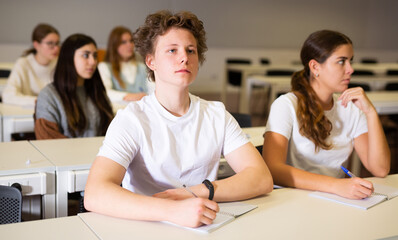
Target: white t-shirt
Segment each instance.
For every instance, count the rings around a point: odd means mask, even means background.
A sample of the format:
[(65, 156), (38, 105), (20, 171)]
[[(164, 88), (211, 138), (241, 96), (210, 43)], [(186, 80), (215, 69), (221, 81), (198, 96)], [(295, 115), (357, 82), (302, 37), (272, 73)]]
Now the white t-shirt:
[(138, 194), (151, 195), (168, 189), (182, 187), (182, 183), (188, 186), (199, 184), (205, 179), (216, 180), (221, 154), (228, 154), (248, 142), (247, 138), (236, 121), (226, 110), (222, 103), (206, 101), (190, 94), (191, 103), (188, 111), (183, 117), (177, 117), (168, 112), (157, 100), (153, 92), (139, 101), (130, 103), (125, 109), (119, 111), (109, 127), (102, 146), (97, 156), (104, 156), (122, 165), (127, 170), (122, 186)]
[[(124, 98), (128, 91), (120, 91), (113, 88), (112, 78), (112, 74), (110, 70), (109, 63), (105, 62), (100, 62), (98, 65), (98, 69), (102, 79), (105, 87), (107, 91), (107, 94), (111, 102), (122, 103)], [(127, 84), (133, 84), (137, 80), (136, 78), (141, 76), (137, 76), (137, 63), (131, 61), (128, 62), (121, 62), (120, 69), (121, 69), (120, 73), (123, 78)], [(151, 93), (154, 91), (155, 87), (153, 82), (148, 80), (145, 75), (145, 79), (138, 79), (139, 81), (145, 81), (148, 89), (147, 93)], [(143, 63), (138, 63), (141, 64)]]
[(287, 156), (287, 164), (300, 169), (315, 173), (336, 177), (343, 177), (344, 173), (340, 167), (347, 165), (347, 161), (354, 147), (354, 139), (364, 133), (368, 131), (366, 118), (362, 111), (351, 102), (345, 107), (341, 105), (341, 101), (338, 101), (337, 96), (334, 96), (334, 104), (331, 110), (325, 111), (326, 116), (332, 124), (332, 129), (331, 134), (328, 138), (328, 142), (333, 144), (333, 148), (329, 150), (320, 149), (316, 153), (314, 143), (299, 133), (299, 127), (296, 114), (297, 106), (297, 97), (291, 92), (280, 97), (272, 104), (265, 132), (270, 131), (278, 133), (284, 136), (289, 140), (289, 144)]

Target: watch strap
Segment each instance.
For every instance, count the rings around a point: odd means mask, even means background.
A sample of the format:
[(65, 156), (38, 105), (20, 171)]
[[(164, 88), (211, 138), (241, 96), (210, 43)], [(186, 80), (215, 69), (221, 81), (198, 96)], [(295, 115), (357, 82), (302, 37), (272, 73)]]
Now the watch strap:
[(209, 192), (209, 196), (208, 198), (209, 200), (213, 200), (214, 194), (214, 187), (212, 183), (207, 179), (206, 179), (202, 182), (206, 187), (207, 189), (208, 187)]

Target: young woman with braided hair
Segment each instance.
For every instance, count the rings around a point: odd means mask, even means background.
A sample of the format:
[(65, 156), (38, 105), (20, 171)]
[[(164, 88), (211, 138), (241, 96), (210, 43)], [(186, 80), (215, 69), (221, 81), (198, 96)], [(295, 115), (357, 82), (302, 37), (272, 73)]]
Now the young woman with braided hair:
[[(354, 148), (360, 158), (362, 163), (374, 176), (383, 177), (388, 174), (390, 167), (390, 151), (379, 119), (376, 110), (365, 94), (362, 88), (347, 88), (353, 70), (351, 63), (353, 56), (353, 48), (351, 40), (346, 36), (338, 32), (327, 30), (323, 30), (312, 33), (305, 42), (301, 50), (301, 59), (304, 69), (293, 74), (291, 83), (293, 91), (278, 98), (272, 105), (264, 136), (264, 143), (263, 156), (272, 174), (276, 184), (291, 187), (328, 192), (352, 199), (362, 199), (373, 193), (373, 186), (371, 182), (357, 177), (351, 178), (345, 178), (341, 166), (347, 166), (349, 157)], [(333, 93), (341, 93), (340, 97)]]

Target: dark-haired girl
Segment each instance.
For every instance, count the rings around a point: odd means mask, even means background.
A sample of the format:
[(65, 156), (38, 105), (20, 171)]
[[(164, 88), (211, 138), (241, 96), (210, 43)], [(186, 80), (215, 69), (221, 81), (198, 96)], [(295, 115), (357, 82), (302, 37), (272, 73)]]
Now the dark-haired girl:
[(113, 113), (111, 105), (108, 98), (97, 68), (97, 49), (95, 41), (91, 37), (81, 34), (74, 34), (67, 38), (62, 46), (58, 62), (56, 66), (53, 83), (46, 86), (40, 93), (38, 97), (36, 109), (35, 132), (37, 139), (70, 138), (100, 136), (105, 135), (107, 128), (113, 117)]

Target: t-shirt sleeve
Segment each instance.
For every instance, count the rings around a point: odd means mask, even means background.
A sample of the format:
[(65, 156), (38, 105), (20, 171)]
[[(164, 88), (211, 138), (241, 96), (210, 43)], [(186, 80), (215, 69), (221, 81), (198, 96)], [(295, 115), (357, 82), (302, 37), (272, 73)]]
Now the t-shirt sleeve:
[(226, 155), (247, 143), (249, 141), (237, 122), (233, 116), (227, 111), (225, 111), (226, 113), (226, 118), (225, 139), (224, 143), (223, 154)]
[(130, 164), (138, 151), (139, 150), (137, 142), (134, 138), (134, 136), (129, 135), (128, 132), (136, 132), (139, 130), (127, 130), (126, 128), (130, 127), (134, 127), (134, 122), (133, 124), (124, 111), (126, 110), (119, 110), (116, 116), (112, 121), (108, 129), (102, 145), (97, 155), (98, 156), (102, 156), (110, 159), (118, 163), (127, 169)]
[(274, 132), (280, 134), (284, 136), (288, 139), (290, 139), (292, 132), (294, 120), (296, 119), (295, 114), (295, 108), (291, 99), (287, 95), (283, 95), (275, 100), (271, 106), (271, 108), (266, 126), (265, 132)]
[(356, 138), (361, 135), (367, 132), (368, 132), (367, 121), (365, 114), (353, 104), (354, 106), (352, 107), (356, 108), (357, 114), (357, 120), (354, 124), (353, 134), (353, 138)]

